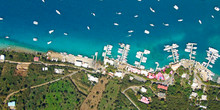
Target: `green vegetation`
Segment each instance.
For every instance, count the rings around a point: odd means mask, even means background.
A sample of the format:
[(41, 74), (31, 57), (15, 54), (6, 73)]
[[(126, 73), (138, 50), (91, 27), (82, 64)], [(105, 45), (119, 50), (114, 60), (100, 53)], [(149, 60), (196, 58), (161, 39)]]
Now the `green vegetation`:
[[(5, 59), (14, 61), (29, 62), (33, 61), (33, 58), (36, 56), (40, 56), (36, 54), (36, 55), (29, 53), (19, 52), (4, 50), (0, 50), (0, 54), (1, 54), (5, 55)], [(41, 54), (40, 52), (39, 54)]]
[(165, 71), (166, 74), (170, 74), (170, 73), (172, 69), (169, 67), (170, 68), (166, 68)]
[(1, 75), (0, 80), (0, 100), (4, 100), (9, 93), (19, 90), (23, 88), (27, 88), (32, 86), (44, 83), (55, 79), (59, 77), (64, 76), (62, 75), (54, 74), (54, 68), (59, 68), (56, 66), (48, 66), (48, 71), (42, 71), (42, 67), (44, 67), (44, 65), (35, 64), (31, 64), (29, 65), (29, 69), (27, 70), (27, 74), (26, 76), (18, 75), (15, 70), (16, 70), (16, 68), (17, 64), (5, 63), (0, 63), (1, 65), (0, 70)]
[(129, 75), (125, 75), (124, 78), (117, 84), (121, 84), (122, 85), (121, 89), (122, 91), (127, 88), (134, 85), (138, 86), (139, 85), (144, 85), (144, 83), (136, 80), (137, 79), (129, 80)]
[(125, 95), (120, 92), (119, 91), (117, 98), (114, 103), (115, 103), (115, 110), (136, 110), (136, 107), (127, 99)]
[(110, 80), (107, 85), (105, 91), (103, 93), (102, 99), (101, 99), (98, 109), (103, 110), (105, 109), (110, 110), (114, 110), (115, 108), (115, 102), (117, 98), (119, 91), (120, 87), (121, 86), (116, 83), (119, 81), (115, 80)]
[(109, 73), (110, 72), (115, 73), (117, 70), (118, 69), (113, 66), (108, 64), (107, 63), (108, 67), (106, 68), (106, 72)]
[[(28, 88), (24, 91), (21, 91), (11, 97), (8, 101), (16, 101), (16, 107), (18, 110), (23, 109), (46, 109), (44, 110), (59, 109), (70, 110), (79, 109), (82, 103), (86, 98), (89, 93), (92, 93), (91, 90), (94, 84), (88, 80), (87, 73), (85, 70), (80, 71), (67, 79), (63, 79), (57, 82), (42, 86), (34, 89), (30, 89), (31, 86), (37, 85), (65, 76), (58, 74), (54, 74), (54, 68), (60, 68), (65, 70), (65, 75), (74, 71), (79, 71), (72, 64), (64, 63), (72, 67), (47, 66), (49, 71), (42, 71), (42, 67), (45, 67), (45, 65), (39, 64), (30, 64), (26, 74), (17, 74), (16, 68), (17, 64), (10, 63), (4, 62), (6, 63), (0, 63), (0, 109), (4, 109), (7, 107), (2, 103), (8, 94), (23, 88)], [(220, 89), (208, 86), (204, 92), (202, 91), (203, 89), (194, 91), (198, 94), (199, 99), (203, 95), (207, 95), (208, 99), (207, 101), (203, 101), (197, 100), (197, 98), (189, 100), (189, 97), (192, 92), (191, 86), (188, 82), (193, 80), (193, 76), (190, 75), (189, 79), (182, 79), (181, 76), (184, 73), (188, 73), (189, 71), (181, 66), (177, 71), (178, 74), (175, 74), (174, 77), (175, 85), (169, 85), (168, 90), (158, 89), (156, 83), (151, 83), (152, 80), (148, 80), (144, 83), (136, 80), (137, 79), (129, 80), (130, 75), (125, 75), (124, 79), (114, 78), (110, 79), (110, 77), (108, 77), (109, 82), (104, 86), (106, 87), (102, 95), (101, 100), (98, 105), (98, 109), (103, 110), (103, 109), (112, 110), (136, 110), (136, 108), (127, 98), (122, 92), (122, 91), (131, 86), (142, 86), (147, 89), (147, 93), (141, 93), (139, 90), (135, 93), (132, 89), (128, 89), (125, 93), (134, 101), (136, 105), (143, 110), (149, 109), (153, 110), (162, 109), (174, 110), (175, 109), (185, 109), (189, 110), (193, 109), (200, 109), (196, 104), (207, 106), (211, 110), (218, 110), (220, 107)], [(6, 59), (15, 61), (19, 61), (32, 62), (34, 56), (41, 57), (42, 61), (49, 62), (43, 55), (39, 54), (18, 53), (13, 51), (9, 51), (1, 50), (0, 53), (6, 55)], [(139, 101), (142, 95), (150, 99), (150, 104), (145, 104)], [(166, 93), (166, 99), (160, 99), (156, 96), (158, 92)], [(108, 65), (107, 72), (115, 72), (118, 70), (112, 66)], [(99, 78), (107, 76), (100, 74), (88, 73), (94, 76)], [(208, 85), (218, 85), (214, 82), (210, 81), (208, 82), (204, 82)], [(172, 68), (167, 68), (166, 73), (170, 72)], [(53, 62), (53, 64), (61, 64), (61, 62)]]
[(182, 66), (181, 66), (176, 70), (177, 74), (178, 72), (180, 76), (181, 75), (184, 73), (190, 74), (189, 73), (189, 69), (187, 69)]
[(217, 101), (216, 98), (218, 95), (220, 91), (220, 88), (216, 88), (211, 87), (207, 88), (208, 90), (207, 94), (208, 96), (208, 109), (213, 110), (218, 110), (220, 107), (220, 100)]
[(21, 92), (15, 96), (10, 99), (13, 100), (15, 99), (17, 104), (17, 109), (41, 109), (49, 110), (54, 109), (52, 110), (57, 109), (70, 110), (79, 109), (80, 106), (82, 102), (85, 98), (85, 96), (84, 96), (78, 92), (74, 85), (70, 82), (72, 81), (65, 79), (67, 80), (62, 80), (54, 83), (37, 88), (33, 89), (29, 89), (23, 92)]

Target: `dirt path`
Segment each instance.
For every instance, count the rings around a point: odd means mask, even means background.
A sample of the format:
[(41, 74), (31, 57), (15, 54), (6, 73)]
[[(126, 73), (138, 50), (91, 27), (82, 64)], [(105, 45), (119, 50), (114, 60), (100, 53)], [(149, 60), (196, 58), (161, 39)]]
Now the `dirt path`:
[(99, 81), (99, 83), (94, 86), (89, 94), (82, 104), (80, 110), (96, 110), (98, 109), (98, 105), (102, 97), (103, 91), (105, 90), (105, 86), (108, 82), (108, 79), (106, 77), (102, 77)]

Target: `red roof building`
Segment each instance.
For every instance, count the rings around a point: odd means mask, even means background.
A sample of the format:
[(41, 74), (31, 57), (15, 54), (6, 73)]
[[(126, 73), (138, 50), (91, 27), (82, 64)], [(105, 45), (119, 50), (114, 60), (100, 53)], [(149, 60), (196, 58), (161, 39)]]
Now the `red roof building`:
[(167, 86), (159, 85), (158, 84), (158, 89), (161, 89), (168, 90), (168, 87)]
[(39, 57), (34, 57), (34, 61), (36, 62), (39, 61)]

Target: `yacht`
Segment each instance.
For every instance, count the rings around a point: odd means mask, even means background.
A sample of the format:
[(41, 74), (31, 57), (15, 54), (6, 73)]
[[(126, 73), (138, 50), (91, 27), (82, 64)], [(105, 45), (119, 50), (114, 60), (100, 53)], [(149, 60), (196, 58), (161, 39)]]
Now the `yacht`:
[(60, 15), (61, 15), (60, 11), (56, 10), (56, 13)]

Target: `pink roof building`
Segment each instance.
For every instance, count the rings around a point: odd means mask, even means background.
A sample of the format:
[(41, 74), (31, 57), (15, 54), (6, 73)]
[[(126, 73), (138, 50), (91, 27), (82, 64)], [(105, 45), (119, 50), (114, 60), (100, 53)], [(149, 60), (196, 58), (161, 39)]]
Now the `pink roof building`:
[(164, 77), (162, 73), (160, 71), (156, 76), (157, 80), (164, 80)]
[(143, 97), (138, 101), (140, 101), (146, 104), (149, 104), (149, 99), (145, 97)]
[(39, 61), (39, 57), (34, 57), (34, 61), (36, 62)]
[(165, 72), (166, 68), (165, 69), (164, 67), (163, 72)]
[(158, 89), (161, 89), (168, 90), (168, 86), (158, 85)]

